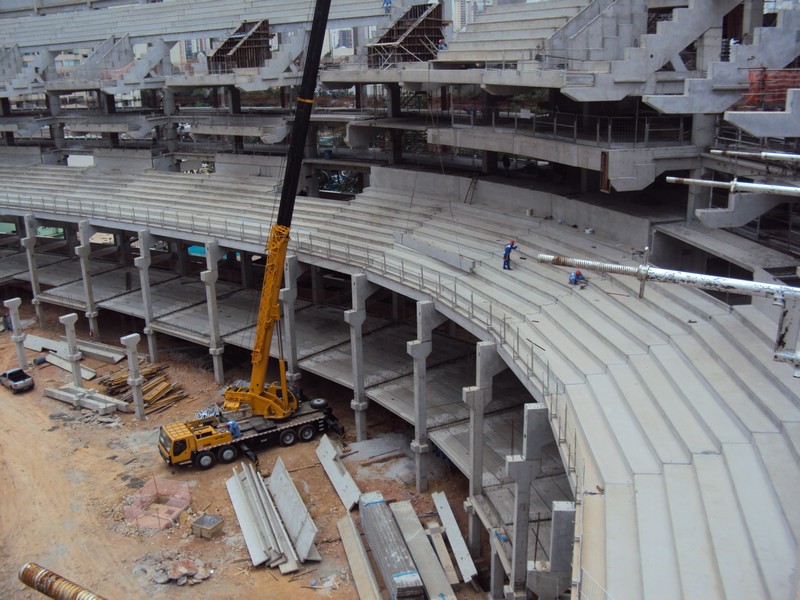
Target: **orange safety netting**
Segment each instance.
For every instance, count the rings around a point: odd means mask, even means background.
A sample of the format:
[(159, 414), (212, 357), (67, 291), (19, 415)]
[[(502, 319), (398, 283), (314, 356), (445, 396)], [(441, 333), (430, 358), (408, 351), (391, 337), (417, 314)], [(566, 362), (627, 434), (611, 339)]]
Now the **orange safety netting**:
[(746, 95), (744, 104), (747, 106), (767, 108), (781, 108), (785, 106), (787, 91), (793, 88), (800, 88), (800, 70), (795, 69), (777, 70), (755, 69), (749, 71), (749, 89)]

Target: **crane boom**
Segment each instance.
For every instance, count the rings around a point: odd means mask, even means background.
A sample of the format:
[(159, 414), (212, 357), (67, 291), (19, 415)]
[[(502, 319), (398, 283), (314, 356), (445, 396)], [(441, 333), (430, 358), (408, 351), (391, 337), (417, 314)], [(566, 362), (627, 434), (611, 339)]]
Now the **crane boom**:
[(306, 136), (308, 132), (322, 49), (331, 0), (317, 0), (306, 55), (304, 71), (296, 103), (295, 113), (276, 223), (272, 226), (265, 250), (267, 258), (258, 312), (255, 340), (252, 355), (251, 379), (248, 387), (232, 386), (225, 392), (225, 410), (236, 410), (242, 402), (249, 404), (253, 412), (269, 418), (281, 419), (291, 416), (298, 408), (297, 400), (287, 388), (285, 373), (285, 360), (280, 360), (280, 382), (264, 389), (273, 333), (280, 318), (279, 296), (297, 189), (301, 171)]

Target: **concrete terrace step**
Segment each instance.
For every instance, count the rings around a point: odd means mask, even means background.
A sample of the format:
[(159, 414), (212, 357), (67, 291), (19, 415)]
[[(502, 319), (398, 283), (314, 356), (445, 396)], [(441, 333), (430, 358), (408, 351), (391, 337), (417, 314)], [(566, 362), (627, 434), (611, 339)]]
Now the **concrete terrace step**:
[(642, 572), (642, 598), (682, 598), (680, 576), (677, 553), (674, 548), (673, 529), (673, 521), (681, 515), (671, 513), (665, 478), (659, 474), (640, 474), (635, 474), (637, 530), (640, 568)]
[[(654, 409), (658, 411), (684, 450), (682, 452), (676, 451), (669, 456), (675, 456), (675, 462), (685, 462), (688, 455), (707, 452), (719, 452), (721, 443), (710, 427), (698, 419), (691, 399), (682, 392), (681, 381), (676, 381), (669, 370), (664, 369), (661, 362), (651, 355), (630, 356), (629, 364), (634, 368), (637, 379), (654, 403)], [(672, 462), (665, 459), (664, 463)]]
[[(673, 465), (664, 466), (664, 477), (671, 517), (672, 535), (669, 539), (675, 544), (674, 555), (677, 561), (680, 576), (677, 580), (682, 588), (682, 593), (674, 597), (695, 598), (725, 598), (716, 561), (714, 542), (707, 526), (706, 508), (694, 465)], [(668, 547), (663, 552), (669, 558)]]
[(778, 329), (778, 317), (779, 309), (775, 306), (775, 318), (772, 318), (756, 307), (752, 305), (741, 305), (733, 307), (732, 314), (739, 320), (760, 340), (772, 348), (777, 337)]
[[(578, 428), (581, 433), (581, 438), (586, 440), (586, 446), (584, 450), (599, 471), (603, 485), (608, 486), (615, 485), (626, 486), (632, 483), (633, 475), (617, 441), (609, 428), (604, 415), (597, 403), (587, 383), (566, 385), (566, 392), (567, 400), (577, 418), (577, 423), (573, 425)], [(558, 403), (564, 402), (563, 398), (559, 398)]]
[[(609, 374), (587, 375), (587, 381), (593, 395), (616, 439), (631, 470), (634, 475), (645, 473), (653, 474), (661, 472), (661, 462), (658, 458), (642, 427), (631, 411), (627, 400), (618, 387), (614, 378)], [(618, 369), (625, 369), (626, 365), (614, 365)]]
[[(530, 337), (525, 337), (544, 351), (544, 356), (551, 360), (554, 355), (558, 355), (577, 375), (583, 377), (593, 374), (601, 374), (606, 372), (607, 366), (595, 355), (578, 342), (571, 334), (567, 333), (556, 323), (551, 319), (544, 318), (544, 314), (538, 316), (538, 323), (532, 323)], [(562, 378), (565, 374), (555, 370), (557, 377)]]
[(800, 421), (800, 404), (796, 400), (800, 395), (800, 379), (793, 377), (794, 366), (774, 361), (772, 347), (761, 342), (751, 330), (733, 315), (725, 315), (714, 319), (712, 323), (715, 327), (709, 330), (705, 328), (697, 329), (704, 343), (714, 349), (726, 349), (737, 350), (743, 356), (743, 366), (736, 365), (735, 373), (746, 387), (759, 397), (764, 399), (765, 406), (771, 406), (770, 411), (781, 421)]
[[(698, 335), (675, 336), (672, 341), (680, 350), (696, 372), (701, 375), (731, 419), (736, 419), (749, 432), (777, 432), (780, 425), (770, 410), (765, 410), (764, 403), (770, 402), (785, 415), (797, 417), (796, 407), (783, 405), (779, 398), (768, 400), (759, 398), (759, 382), (748, 380), (747, 385), (757, 388), (749, 393), (742, 385), (742, 380), (735, 376), (735, 371), (747, 369), (748, 357), (736, 357), (730, 353), (726, 354), (725, 365), (709, 357), (709, 347), (702, 344), (698, 338), (702, 335), (698, 330)], [(710, 326), (697, 326), (696, 330), (708, 328)]]
[(609, 372), (617, 389), (625, 401), (629, 410), (641, 431), (646, 433), (646, 443), (642, 448), (651, 448), (660, 464), (659, 471), (666, 464), (680, 463), (687, 464), (691, 462), (691, 456), (684, 442), (673, 424), (664, 412), (660, 399), (656, 399), (647, 386), (642, 383), (640, 373), (641, 365), (632, 360), (627, 365), (610, 365)]
[[(797, 539), (800, 535), (800, 502), (795, 501), (800, 495), (800, 461), (797, 444), (800, 440), (796, 426), (794, 436), (787, 432), (783, 435), (767, 434), (754, 434), (755, 445), (758, 450), (763, 467), (767, 473), (781, 503), (782, 508), (787, 517), (788, 524), (793, 536)], [(791, 437), (795, 439), (793, 446)]]
[[(738, 504), (739, 498), (735, 490), (729, 470), (731, 466), (727, 461), (730, 451), (726, 446), (724, 450), (725, 456), (716, 454), (696, 455), (694, 462), (705, 515), (705, 526), (709, 531), (715, 548), (737, 548), (744, 549), (753, 547), (742, 513), (743, 507)], [(716, 554), (716, 569), (720, 575), (721, 583), (724, 591), (722, 597), (761, 598), (772, 597), (762, 585), (763, 579), (757, 564), (741, 561), (743, 552)], [(789, 597), (785, 595), (776, 597)]]
[(703, 428), (722, 443), (746, 443), (750, 435), (738, 418), (730, 414), (729, 407), (718, 396), (707, 380), (695, 370), (690, 361), (677, 346), (671, 345), (656, 346), (651, 349), (651, 354), (665, 372), (680, 374), (680, 380), (676, 382), (677, 388), (694, 415), (694, 419), (701, 423)]
[(617, 335), (612, 325), (606, 332), (607, 336), (600, 335), (594, 330), (585, 327), (585, 322), (561, 302), (542, 306), (542, 312), (538, 318), (540, 326), (546, 318), (558, 327), (565, 336), (573, 340), (588, 354), (595, 357), (599, 364), (608, 366), (618, 364), (624, 364), (627, 360), (626, 354), (620, 351), (612, 341)]

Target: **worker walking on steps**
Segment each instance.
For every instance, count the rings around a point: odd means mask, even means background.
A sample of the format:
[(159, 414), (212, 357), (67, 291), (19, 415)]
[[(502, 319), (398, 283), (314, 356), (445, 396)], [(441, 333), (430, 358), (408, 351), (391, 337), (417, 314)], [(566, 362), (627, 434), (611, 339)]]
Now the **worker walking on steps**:
[(503, 270), (511, 270), (510, 263), (510, 258), (512, 250), (518, 249), (516, 244), (515, 246), (515, 240), (510, 240), (510, 242), (505, 246), (503, 256)]

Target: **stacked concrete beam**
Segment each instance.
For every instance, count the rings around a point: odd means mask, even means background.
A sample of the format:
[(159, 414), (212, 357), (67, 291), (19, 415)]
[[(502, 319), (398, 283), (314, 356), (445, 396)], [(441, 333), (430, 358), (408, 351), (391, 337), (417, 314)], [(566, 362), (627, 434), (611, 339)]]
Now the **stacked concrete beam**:
[(424, 588), (422, 580), (407, 545), (391, 511), (380, 492), (369, 492), (362, 495), (359, 502), (359, 509), (361, 524), (375, 560), (391, 598), (397, 599), (406, 598), (424, 599)]

